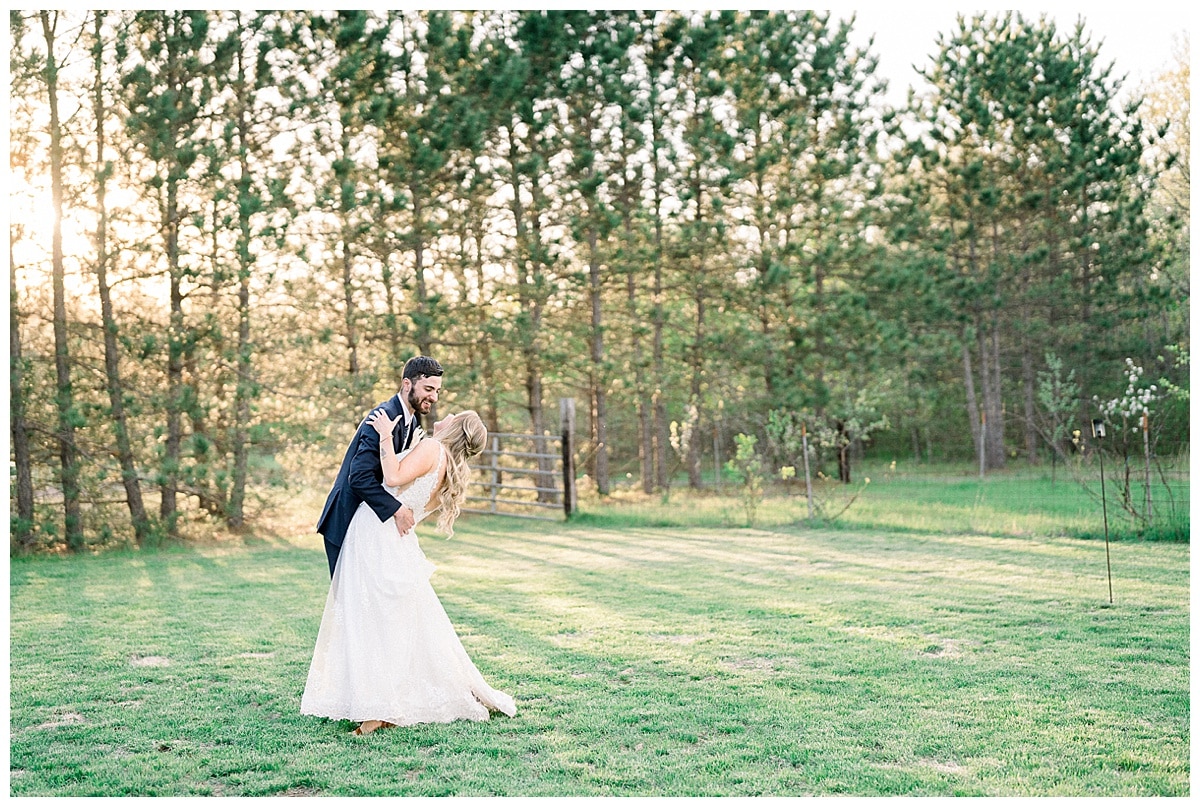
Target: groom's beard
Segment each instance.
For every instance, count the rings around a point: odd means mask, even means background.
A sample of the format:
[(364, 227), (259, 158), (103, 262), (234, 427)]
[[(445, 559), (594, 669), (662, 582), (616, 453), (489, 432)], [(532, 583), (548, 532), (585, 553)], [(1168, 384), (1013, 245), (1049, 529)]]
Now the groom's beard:
[(407, 397), (410, 411), (412, 412), (415, 419), (419, 422), (425, 413), (422, 408), (421, 403), (415, 396), (414, 392), (411, 390)]

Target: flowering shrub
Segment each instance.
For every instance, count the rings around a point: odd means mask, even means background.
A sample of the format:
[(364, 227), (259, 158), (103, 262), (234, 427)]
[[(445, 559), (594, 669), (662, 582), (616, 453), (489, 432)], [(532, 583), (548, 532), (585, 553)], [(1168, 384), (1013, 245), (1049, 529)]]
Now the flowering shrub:
[[(1109, 478), (1116, 482), (1121, 506), (1127, 514), (1140, 523), (1142, 530), (1149, 529), (1154, 521), (1156, 509), (1152, 488), (1154, 467), (1157, 467), (1162, 489), (1166, 493), (1169, 512), (1176, 509), (1170, 485), (1156, 454), (1155, 447), (1161, 425), (1150, 418), (1157, 402), (1173, 399), (1188, 400), (1188, 391), (1163, 378), (1157, 383), (1146, 383), (1144, 368), (1127, 357), (1123, 371), (1127, 382), (1123, 395), (1102, 403), (1097, 396), (1093, 399), (1104, 419), (1112, 424), (1110, 450), (1118, 456), (1119, 464), (1112, 468)], [(1180, 345), (1168, 347), (1180, 367), (1189, 363), (1187, 351)], [(1133, 461), (1139, 461), (1142, 491), (1140, 496), (1135, 495), (1133, 488)]]
[(699, 411), (697, 406), (693, 403), (687, 407), (687, 418), (683, 422), (671, 421), (669, 425), (669, 438), (670, 444), (676, 455), (676, 461), (671, 471), (665, 475), (666, 485), (663, 491), (663, 502), (669, 501), (671, 485), (671, 478), (676, 470), (685, 462), (689, 452), (692, 438), (699, 421)]
[(1156, 384), (1139, 385), (1144, 375), (1144, 369), (1135, 363), (1131, 358), (1127, 358), (1124, 372), (1127, 378), (1127, 386), (1123, 396), (1101, 403), (1097, 395), (1094, 399), (1106, 421), (1114, 422), (1119, 417), (1125, 430), (1140, 430), (1142, 426), (1142, 415), (1149, 416), (1151, 404), (1162, 397)]

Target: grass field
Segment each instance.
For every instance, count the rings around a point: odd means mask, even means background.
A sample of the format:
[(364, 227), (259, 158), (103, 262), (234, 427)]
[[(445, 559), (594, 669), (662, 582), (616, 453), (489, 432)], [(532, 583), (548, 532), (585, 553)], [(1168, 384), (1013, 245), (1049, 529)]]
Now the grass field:
[(19, 559), (11, 562), (10, 709), (11, 795), (472, 795), (589, 796), (858, 795), (1183, 796), (1189, 794), (1189, 546), (1181, 543), (1122, 542), (1112, 545), (1115, 605), (1109, 606), (1103, 542), (1021, 530), (1009, 535), (904, 526), (815, 530), (779, 519), (767, 528), (637, 526), (599, 512), (571, 524), (465, 517), (451, 541), (424, 530), (421, 544), (439, 570), (432, 579), (469, 652), (489, 682), (517, 697), (517, 717), (380, 731), (366, 739), (346, 736), (352, 724), (300, 716), (297, 710), (328, 584), (324, 553), (306, 527), (318, 502), (303, 500), (274, 537), (224, 540), (101, 556)]
[[(815, 482), (817, 498), (826, 500), (828, 512), (838, 513), (853, 495), (858, 497), (832, 522), (836, 528), (943, 533), (971, 533), (1014, 536), (1048, 535), (1103, 538), (1104, 526), (1098, 473), (1087, 478), (1090, 494), (1060, 467), (1054, 477), (1047, 466), (1030, 467), (1019, 463), (981, 479), (970, 464), (915, 465), (911, 463), (892, 464), (876, 460), (855, 468), (853, 484), (847, 487), (831, 480)], [(584, 485), (582, 511), (599, 523), (690, 527), (748, 525), (735, 476), (727, 474), (718, 493), (710, 477), (706, 477), (708, 493), (694, 493), (683, 487), (684, 481), (667, 495), (644, 495), (632, 481), (619, 485), (605, 501), (594, 495), (594, 486)], [(1190, 496), (1186, 457), (1165, 463), (1171, 481), (1168, 489), (1157, 475), (1151, 487), (1156, 521), (1150, 537), (1187, 540)], [(790, 525), (808, 517), (802, 480), (793, 480), (788, 486), (772, 483), (756, 516), (756, 525), (770, 528)], [(1111, 477), (1106, 501), (1112, 537), (1135, 537), (1141, 526), (1120, 507), (1116, 480)], [(1140, 485), (1133, 484), (1135, 497), (1143, 494)]]

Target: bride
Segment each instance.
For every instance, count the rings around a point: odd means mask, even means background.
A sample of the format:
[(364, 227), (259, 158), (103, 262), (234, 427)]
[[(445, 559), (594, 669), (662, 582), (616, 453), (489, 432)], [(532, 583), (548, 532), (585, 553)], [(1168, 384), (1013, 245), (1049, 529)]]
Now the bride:
[[(302, 714), (361, 722), (354, 735), (366, 735), (379, 728), (460, 719), (487, 720), (491, 710), (514, 716), (514, 698), (489, 686), (468, 656), (429, 581), (435, 568), (420, 550), (414, 529), (401, 536), (392, 518), (381, 522), (364, 502), (352, 518), (331, 583), (300, 708)], [(466, 460), (482, 451), (488, 433), (477, 413), (468, 410), (435, 423), (432, 438), (421, 441), (398, 457), (390, 439), (379, 440), (385, 486), (414, 511), (416, 523), (440, 509), (437, 526), (449, 535), (465, 498), (470, 470)], [(381, 410), (375, 410), (366, 421), (386, 439), (396, 423)]]

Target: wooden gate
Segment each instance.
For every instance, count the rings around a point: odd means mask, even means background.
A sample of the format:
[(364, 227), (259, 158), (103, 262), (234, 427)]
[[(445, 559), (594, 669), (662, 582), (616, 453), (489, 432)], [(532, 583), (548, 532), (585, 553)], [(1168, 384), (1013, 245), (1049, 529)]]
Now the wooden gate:
[(573, 399), (561, 399), (560, 404), (561, 435), (544, 434), (490, 433), (487, 448), (471, 463), (472, 478), (463, 512), (501, 515), (548, 520), (562, 520), (553, 510), (568, 518), (577, 510), (573, 437), (575, 416)]

